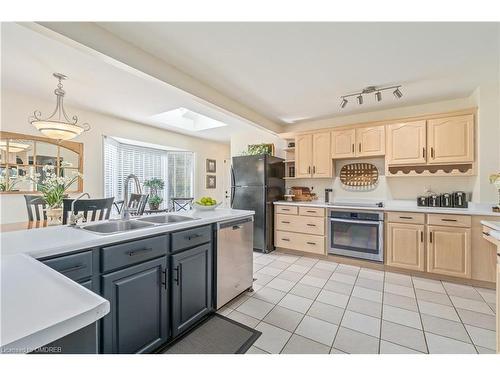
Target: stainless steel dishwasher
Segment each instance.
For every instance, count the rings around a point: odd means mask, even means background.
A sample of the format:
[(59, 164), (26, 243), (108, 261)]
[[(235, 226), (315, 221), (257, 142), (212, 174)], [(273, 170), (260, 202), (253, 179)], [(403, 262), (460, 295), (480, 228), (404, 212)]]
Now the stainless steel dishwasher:
[(253, 217), (223, 222), (217, 224), (217, 300), (216, 305), (218, 309), (243, 292), (252, 288), (253, 280)]

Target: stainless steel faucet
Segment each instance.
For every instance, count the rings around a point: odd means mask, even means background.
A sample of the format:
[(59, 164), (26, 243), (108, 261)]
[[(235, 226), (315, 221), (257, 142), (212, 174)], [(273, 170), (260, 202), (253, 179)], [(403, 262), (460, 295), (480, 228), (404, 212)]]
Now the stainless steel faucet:
[(81, 213), (75, 214), (74, 211), (74, 206), (76, 202), (77, 201), (85, 196), (87, 196), (90, 200), (90, 196), (88, 192), (87, 194), (86, 192), (81, 194), (71, 202), (71, 211), (69, 219), (69, 225), (71, 225), (73, 226), (77, 224), (78, 220), (84, 218), (84, 215)]
[(129, 192), (128, 188), (129, 182), (132, 178), (133, 179), (135, 183), (136, 191), (138, 194), (142, 194), (142, 191), (140, 186), (140, 182), (136, 175), (132, 174), (131, 174), (126, 177), (126, 178), (124, 182), (124, 201), (122, 210), (121, 215), (121, 219), (124, 220), (129, 220), (130, 218), (129, 205)]

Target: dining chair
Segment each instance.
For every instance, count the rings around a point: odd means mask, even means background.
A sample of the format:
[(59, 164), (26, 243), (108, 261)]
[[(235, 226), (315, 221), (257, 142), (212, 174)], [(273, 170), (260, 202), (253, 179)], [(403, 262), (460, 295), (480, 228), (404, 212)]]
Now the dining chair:
[[(74, 213), (76, 214), (80, 212), (82, 213), (86, 221), (89, 222), (101, 220), (105, 220), (109, 219), (111, 212), (112, 204), (113, 206), (114, 197), (109, 198), (95, 199), (80, 199), (75, 202), (74, 207)], [(74, 199), (63, 199), (63, 225), (67, 224), (69, 214), (71, 211), (71, 206)]]
[[(141, 194), (131, 193), (130, 196), (128, 205), (130, 210), (131, 215), (137, 215), (139, 216), (144, 214), (144, 211), (149, 198), (149, 194)], [(113, 204), (119, 214), (121, 212), (123, 208), (124, 200), (114, 201)]]
[(28, 216), (29, 221), (35, 221), (47, 220), (45, 209), (47, 205), (43, 197), (39, 195), (24, 195)]
[(172, 204), (172, 211), (187, 211), (191, 209), (194, 198), (188, 197), (174, 197), (176, 198), (171, 198)]

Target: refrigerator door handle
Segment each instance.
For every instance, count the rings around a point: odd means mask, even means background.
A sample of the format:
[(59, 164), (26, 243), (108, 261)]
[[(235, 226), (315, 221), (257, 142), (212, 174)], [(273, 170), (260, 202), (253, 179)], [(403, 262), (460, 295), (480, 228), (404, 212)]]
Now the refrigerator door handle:
[(234, 192), (235, 188), (234, 183), (235, 185), (234, 170), (232, 164), (230, 169), (231, 181), (231, 185), (230, 189), (231, 189), (230, 202), (230, 206), (232, 209), (234, 198)]

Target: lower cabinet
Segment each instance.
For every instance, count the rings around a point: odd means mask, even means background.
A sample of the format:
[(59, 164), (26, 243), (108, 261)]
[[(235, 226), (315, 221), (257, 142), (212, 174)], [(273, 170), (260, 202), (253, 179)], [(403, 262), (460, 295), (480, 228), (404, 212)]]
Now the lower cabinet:
[(386, 228), (386, 245), (387, 253), (386, 264), (390, 266), (420, 271), (425, 271), (425, 253), (424, 230), (424, 224), (387, 223)]
[(171, 255), (170, 258), (170, 273), (172, 289), (171, 291), (172, 299), (171, 303), (172, 309), (172, 336), (175, 337), (189, 328), (201, 318), (212, 310), (212, 247), (211, 242), (203, 245)]
[(102, 276), (102, 294), (110, 303), (110, 313), (102, 319), (102, 352), (107, 353), (139, 353), (150, 352), (165, 343), (168, 338), (168, 315), (167, 280), (167, 255), (159, 258), (148, 261), (117, 271)]
[(468, 228), (437, 226), (428, 225), (427, 228), (427, 271), (433, 273), (464, 278), (471, 278), (471, 230)]

